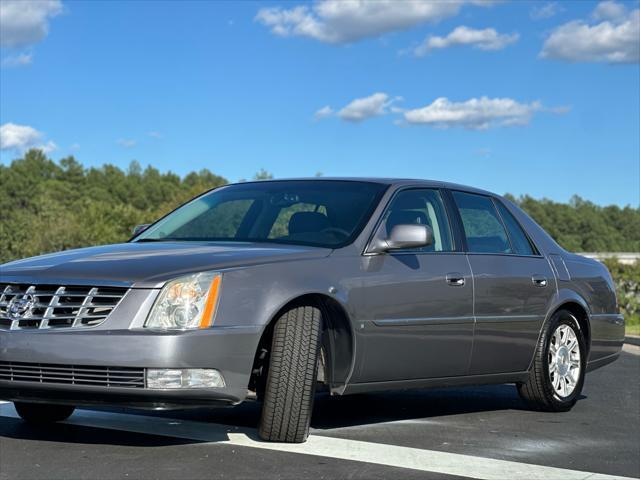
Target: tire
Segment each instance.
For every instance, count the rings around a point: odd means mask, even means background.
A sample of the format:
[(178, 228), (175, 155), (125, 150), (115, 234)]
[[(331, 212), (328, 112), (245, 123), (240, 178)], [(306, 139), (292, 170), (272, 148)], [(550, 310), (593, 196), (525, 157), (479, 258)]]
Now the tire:
[[(569, 411), (575, 404), (583, 389), (586, 367), (587, 349), (585, 337), (575, 316), (567, 310), (558, 310), (544, 327), (538, 343), (528, 381), (518, 385), (518, 391), (522, 399), (534, 410), (552, 412), (560, 412)], [(569, 341), (569, 346), (573, 345), (572, 332), (575, 337), (576, 345), (569, 350), (562, 342)], [(575, 353), (579, 351), (579, 360)]]
[(321, 313), (316, 307), (302, 306), (287, 311), (276, 321), (270, 355), (264, 399), (258, 433), (263, 440), (276, 442), (301, 443), (308, 438), (314, 398), (321, 333)]
[(44, 424), (53, 423), (65, 420), (71, 416), (75, 410), (74, 406), (61, 405), (43, 404), (18, 402), (14, 402), (14, 406), (19, 416), (26, 422), (34, 424)]

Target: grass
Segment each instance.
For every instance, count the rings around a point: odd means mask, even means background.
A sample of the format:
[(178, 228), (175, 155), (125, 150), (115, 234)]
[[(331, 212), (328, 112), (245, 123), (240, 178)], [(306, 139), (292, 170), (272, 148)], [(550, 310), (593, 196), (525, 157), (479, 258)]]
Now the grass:
[(630, 335), (640, 336), (640, 325), (627, 325), (625, 331), (625, 335), (629, 336)]
[(626, 327), (625, 331), (626, 335), (635, 335), (640, 336), (640, 316), (634, 315), (625, 319), (626, 323)]

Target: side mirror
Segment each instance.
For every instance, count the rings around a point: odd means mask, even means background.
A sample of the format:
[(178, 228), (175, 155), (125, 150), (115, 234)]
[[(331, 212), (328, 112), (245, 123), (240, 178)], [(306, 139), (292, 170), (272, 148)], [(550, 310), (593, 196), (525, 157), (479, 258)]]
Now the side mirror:
[(139, 234), (148, 228), (151, 224), (142, 224), (135, 226), (132, 230), (132, 235), (135, 236)]
[(428, 246), (433, 244), (433, 232), (430, 226), (415, 224), (401, 224), (393, 227), (388, 238), (379, 240), (370, 250), (371, 253), (381, 253), (392, 250), (418, 248)]

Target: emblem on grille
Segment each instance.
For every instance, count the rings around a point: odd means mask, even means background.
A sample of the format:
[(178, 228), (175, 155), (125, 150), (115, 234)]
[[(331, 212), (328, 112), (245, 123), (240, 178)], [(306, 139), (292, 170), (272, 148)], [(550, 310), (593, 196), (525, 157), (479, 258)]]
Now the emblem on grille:
[(31, 294), (24, 294), (22, 295), (18, 295), (12, 298), (8, 305), (7, 312), (10, 317), (15, 320), (26, 317), (30, 314), (32, 309), (38, 301), (35, 296)]

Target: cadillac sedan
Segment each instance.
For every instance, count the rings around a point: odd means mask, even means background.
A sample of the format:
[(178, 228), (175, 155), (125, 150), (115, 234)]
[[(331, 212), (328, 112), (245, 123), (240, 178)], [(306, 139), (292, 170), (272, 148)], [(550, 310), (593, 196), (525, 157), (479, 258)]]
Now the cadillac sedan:
[(587, 372), (617, 359), (624, 339), (624, 318), (620, 315), (611, 276), (601, 263), (565, 251), (515, 204), (500, 196), (474, 188), (434, 181), (382, 179), (306, 179), (241, 183), (222, 187), (201, 195), (151, 225), (140, 226), (128, 243), (71, 250), (0, 265), (0, 399), (13, 401), (20, 416), (28, 422), (55, 422), (69, 418), (76, 406), (113, 405), (155, 409), (237, 404), (250, 397), (262, 402), (259, 436), (268, 441), (301, 442), (307, 439), (315, 390), (320, 387), (335, 395), (396, 389), (510, 383), (532, 408), (552, 412), (570, 410), (580, 396)]

